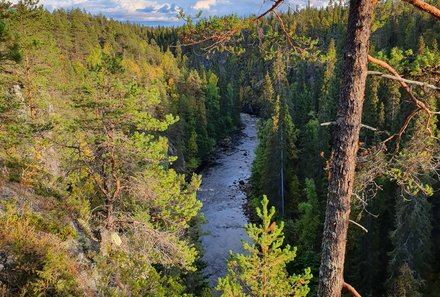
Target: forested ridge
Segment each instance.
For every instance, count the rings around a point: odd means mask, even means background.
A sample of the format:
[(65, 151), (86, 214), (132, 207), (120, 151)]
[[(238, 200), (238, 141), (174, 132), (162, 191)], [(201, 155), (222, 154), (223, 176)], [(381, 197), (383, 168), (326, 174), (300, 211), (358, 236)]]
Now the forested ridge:
[[(240, 111), (259, 115), (258, 134), (259, 142), (249, 184), (250, 224), (245, 228), (254, 244), (244, 244), (245, 254), (232, 255), (228, 263), (228, 275), (220, 280), (217, 288), (225, 296), (315, 296), (317, 291), (322, 238), (332, 158), (332, 134), (335, 130), (341, 81), (349, 9), (347, 4), (330, 2), (326, 8), (291, 9), (259, 19), (230, 16), (205, 19), (176, 28), (151, 28), (116, 21), (77, 10), (49, 12), (34, 1), (22, 1), (15, 6), (2, 0), (0, 7), (0, 186), (0, 295), (11, 296), (213, 296), (203, 273), (200, 224), (204, 221), (196, 195), (202, 178), (194, 173), (212, 155), (218, 144), (230, 138), (240, 126)], [(395, 78), (389, 79), (385, 70), (371, 62), (366, 87), (348, 235), (344, 277), (363, 296), (440, 296), (440, 210), (439, 193), (440, 155), (437, 113), (440, 72), (440, 21), (402, 1), (384, 1), (377, 4), (372, 26), (370, 56), (386, 62), (408, 81), (412, 91), (433, 113), (417, 112), (410, 95)], [(201, 32), (216, 33), (221, 26), (243, 27), (219, 45), (194, 42), (191, 37)], [(440, 1), (428, 1), (439, 8)]]
[(198, 225), (201, 220), (196, 192), (200, 184), (200, 177), (191, 174), (214, 148), (217, 142), (238, 126), (239, 110), (234, 104), (231, 88), (220, 97), (219, 77), (212, 71), (191, 66), (186, 57), (176, 52), (162, 51), (156, 43), (147, 39), (150, 29), (91, 16), (79, 10), (49, 12), (38, 6), (23, 3), (2, 11), (2, 50), (5, 57), (20, 47), (15, 56), (2, 66), (1, 125), (2, 200), (1, 237), (2, 264), (1, 279), (3, 293), (11, 296), (24, 295), (98, 295), (141, 296), (180, 296), (205, 286), (195, 271), (199, 264)]

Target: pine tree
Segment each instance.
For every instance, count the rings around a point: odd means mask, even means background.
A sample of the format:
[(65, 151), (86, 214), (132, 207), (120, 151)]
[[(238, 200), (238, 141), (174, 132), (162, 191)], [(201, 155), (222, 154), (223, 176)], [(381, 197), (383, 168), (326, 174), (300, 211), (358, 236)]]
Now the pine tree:
[(273, 207), (268, 211), (268, 201), (265, 195), (262, 201), (262, 208), (257, 208), (257, 214), (261, 221), (261, 225), (251, 224), (245, 226), (246, 230), (253, 243), (243, 242), (243, 246), (247, 254), (231, 254), (231, 258), (228, 262), (228, 275), (224, 278), (220, 278), (217, 290), (223, 291), (222, 296), (228, 297), (239, 296), (254, 296), (267, 297), (296, 296), (294, 297), (306, 296), (309, 291), (308, 284), (312, 276), (309, 268), (305, 269), (304, 274), (288, 276), (286, 269), (286, 265), (294, 260), (296, 256), (296, 248), (292, 249), (288, 244), (283, 248), (284, 235), (283, 234), (284, 222), (278, 223), (271, 221), (276, 211)]
[(379, 128), (380, 127), (384, 127), (385, 121), (385, 105), (382, 101), (379, 106), (377, 118)]
[(5, 64), (12, 62), (20, 62), (22, 58), (22, 54), (18, 42), (16, 34), (10, 31), (8, 23), (9, 13), (10, 7), (10, 3), (0, 3), (0, 45), (1, 43), (0, 58), (1, 66), (0, 70), (2, 70)]
[(299, 171), (301, 176), (311, 178), (318, 181), (322, 179), (322, 174), (324, 166), (322, 158), (319, 157), (322, 151), (321, 141), (320, 136), (320, 132), (321, 128), (319, 123), (317, 119), (311, 119), (301, 130), (300, 136), (300, 140), (301, 146), (300, 145), (299, 167)]
[(187, 142), (188, 142), (186, 146), (187, 150), (186, 156), (187, 158), (186, 166), (189, 170), (193, 170), (197, 168), (200, 164), (200, 160), (198, 158), (197, 132), (193, 129)]
[[(285, 101), (286, 103), (285, 99), (287, 95), (288, 88), (288, 84), (286, 64), (285, 59), (282, 54), (281, 51), (277, 51), (275, 58), (273, 62), (271, 74), (272, 78), (271, 82), (273, 86), (273, 91), (276, 96), (280, 96), (284, 105)], [(267, 95), (270, 96), (270, 89), (268, 89)], [(272, 96), (272, 100), (277, 99)]]
[[(69, 179), (76, 182), (71, 184), (78, 196), (88, 196), (90, 189), (82, 187), (81, 181), (85, 178), (91, 181), (94, 195), (90, 199), (92, 229), (99, 230), (101, 237), (101, 251), (96, 258), (99, 272), (107, 277), (101, 278), (99, 285), (105, 294), (129, 294), (135, 296), (155, 295), (162, 286), (168, 286), (173, 279), (162, 275), (158, 267), (172, 267), (191, 271), (197, 254), (196, 250), (182, 235), (188, 230), (190, 221), (196, 216), (201, 206), (195, 193), (200, 184), (200, 179), (194, 176), (189, 183), (185, 181), (185, 176), (179, 175), (168, 167), (174, 158), (168, 156), (168, 140), (160, 135), (178, 119), (170, 115), (165, 115), (163, 120), (157, 118), (154, 111), (159, 103), (157, 90), (149, 89), (124, 77), (125, 70), (121, 63), (120, 58), (97, 50), (88, 59), (87, 78), (74, 100), (76, 108), (81, 111), (80, 115), (75, 121), (76, 135), (65, 140), (69, 149), (75, 153), (76, 159), (72, 161)], [(125, 285), (125, 289), (117, 288), (111, 282), (115, 278)], [(122, 246), (121, 234), (129, 247)]]
[(213, 147), (214, 143), (212, 136), (208, 134), (208, 115), (206, 97), (204, 87), (204, 83), (199, 74), (196, 70), (191, 70), (188, 75), (186, 80), (188, 85), (188, 98), (189, 110), (193, 110), (188, 121), (192, 121), (191, 117), (195, 119), (194, 123), (198, 123), (195, 126), (196, 132), (198, 136), (197, 138), (197, 142), (199, 154), (201, 159), (204, 159), (211, 151)]
[(417, 53), (420, 55), (424, 55), (426, 52), (426, 47), (425, 42), (423, 36), (420, 36), (419, 40), (418, 41), (418, 46)]
[(306, 198), (305, 202), (300, 203), (299, 207), (299, 211), (300, 215), (298, 219), (295, 224), (295, 228), (298, 240), (298, 242), (303, 248), (312, 250), (317, 247), (317, 240), (320, 223), (319, 218), (319, 208), (318, 197), (316, 191), (316, 187), (313, 179), (305, 179), (305, 187), (304, 191)]
[(349, 217), (355, 173), (356, 159), (360, 129), (362, 118), (363, 102), (367, 73), (368, 56), (373, 12), (373, 2), (366, 0), (357, 1), (351, 0), (350, 5), (346, 41), (346, 51), (350, 55), (345, 55), (342, 69), (343, 75), (340, 92), (337, 119), (337, 124), (335, 128), (331, 166), (329, 174), (329, 182), (325, 221), (324, 225), (318, 296), (323, 297), (340, 297), (343, 284), (343, 276)]

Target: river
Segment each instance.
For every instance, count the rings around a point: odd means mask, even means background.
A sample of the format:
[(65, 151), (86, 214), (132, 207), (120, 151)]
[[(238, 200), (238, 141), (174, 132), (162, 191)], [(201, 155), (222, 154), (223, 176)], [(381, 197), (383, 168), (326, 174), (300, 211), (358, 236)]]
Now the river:
[(249, 240), (245, 231), (244, 226), (248, 221), (243, 208), (246, 198), (245, 193), (240, 190), (240, 184), (248, 180), (250, 176), (252, 163), (255, 157), (255, 150), (258, 143), (256, 128), (256, 117), (246, 114), (241, 114), (243, 129), (238, 143), (232, 147), (219, 153), (215, 164), (206, 168), (201, 172), (203, 180), (201, 188), (198, 194), (198, 198), (203, 204), (202, 212), (208, 222), (201, 227), (204, 234), (201, 239), (205, 252), (203, 260), (207, 265), (204, 271), (212, 287), (216, 286), (218, 277), (225, 276), (227, 269), (227, 260), (231, 249), (234, 253), (243, 251), (241, 240)]

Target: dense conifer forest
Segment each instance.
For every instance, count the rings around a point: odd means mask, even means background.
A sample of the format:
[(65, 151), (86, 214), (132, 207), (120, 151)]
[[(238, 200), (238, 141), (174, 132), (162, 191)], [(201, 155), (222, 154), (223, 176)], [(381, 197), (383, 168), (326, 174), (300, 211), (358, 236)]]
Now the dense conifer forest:
[[(48, 11), (36, 1), (26, 0), (14, 4), (0, 0), (0, 296), (218, 296), (315, 296), (318, 292), (326, 206), (338, 121), (338, 100), (344, 76), (349, 3), (330, 1), (325, 8), (288, 9), (257, 18), (219, 17), (197, 20), (188, 18), (185, 26), (153, 28), (94, 16), (78, 9)], [(438, 115), (440, 80), (440, 20), (404, 2), (388, 0), (377, 3), (371, 27), (370, 61), (358, 145), (343, 280), (363, 296), (404, 297), (440, 297), (440, 155)], [(217, 288), (210, 288), (203, 271), (201, 230), (204, 219), (197, 193), (201, 183), (200, 168), (208, 165), (217, 148), (239, 132), (241, 112), (257, 115), (259, 143), (247, 188), (250, 225), (245, 226), (252, 243), (244, 243), (245, 253), (232, 254), (225, 262), (229, 274), (219, 279)], [(378, 58), (397, 72), (410, 87), (405, 87), (399, 77), (374, 61)], [(225, 32), (221, 42), (205, 38)], [(428, 4), (440, 8), (440, 1), (432, 0)], [(413, 96), (426, 107), (414, 104)]]

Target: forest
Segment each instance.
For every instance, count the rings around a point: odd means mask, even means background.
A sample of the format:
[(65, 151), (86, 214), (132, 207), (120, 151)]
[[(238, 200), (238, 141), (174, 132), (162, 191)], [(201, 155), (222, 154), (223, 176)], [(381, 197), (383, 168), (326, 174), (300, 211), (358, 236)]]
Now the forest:
[[(269, 1), (269, 9), (261, 15), (245, 17), (234, 15), (211, 17), (180, 15), (186, 24), (174, 27), (150, 27), (94, 15), (80, 9), (49, 11), (36, 0), (10, 1), (0, 0), (0, 296), (255, 296), (268, 297), (289, 296), (440, 297), (440, 131), (438, 113), (440, 89), (440, 1), (356, 0), (335, 2), (331, 0), (326, 6), (281, 9), (282, 1)], [(199, 195), (206, 167), (210, 167), (219, 149), (241, 133), (243, 112), (257, 117), (258, 142), (249, 178), (245, 183), (248, 242), (243, 240), (243, 251), (233, 251), (223, 261), (227, 274), (220, 276), (214, 286), (207, 281), (203, 226), (206, 222)]]

